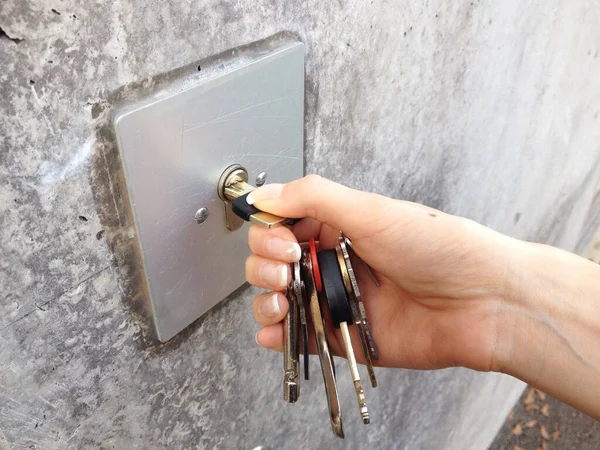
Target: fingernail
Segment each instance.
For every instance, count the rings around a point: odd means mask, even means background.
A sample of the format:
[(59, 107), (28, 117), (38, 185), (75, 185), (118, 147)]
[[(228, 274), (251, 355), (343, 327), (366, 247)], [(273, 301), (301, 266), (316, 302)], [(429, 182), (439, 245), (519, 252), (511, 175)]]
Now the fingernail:
[(274, 199), (280, 196), (284, 185), (277, 183), (273, 183), (271, 184), (267, 184), (256, 189), (250, 192), (246, 199), (247, 203), (251, 205), (257, 202)]
[(266, 285), (271, 286), (277, 286), (283, 288), (287, 286), (288, 282), (288, 267), (284, 264), (264, 263), (259, 269), (258, 274), (261, 279)]
[(255, 336), (255, 340), (256, 344), (261, 345), (258, 340), (258, 336), (260, 332), (260, 331), (256, 333)]
[(269, 296), (262, 301), (259, 306), (259, 313), (264, 316), (269, 318), (278, 316), (281, 312), (278, 300), (278, 293), (274, 293)]
[(265, 245), (267, 253), (273, 258), (280, 259), (291, 262), (299, 261), (301, 256), (301, 249), (298, 243), (289, 241), (276, 237), (269, 237)]

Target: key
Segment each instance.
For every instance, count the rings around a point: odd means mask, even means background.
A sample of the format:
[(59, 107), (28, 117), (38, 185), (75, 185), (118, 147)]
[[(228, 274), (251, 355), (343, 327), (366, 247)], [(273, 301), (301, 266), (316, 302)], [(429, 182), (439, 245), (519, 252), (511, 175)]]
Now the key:
[(286, 293), (290, 307), (285, 319), (284, 332), (284, 399), (291, 403), (297, 401), (300, 393), (299, 354), (299, 332), (302, 332), (305, 380), (309, 376), (308, 353), (308, 313), (313, 325), (330, 417), (330, 424), (335, 435), (344, 439), (342, 416), (337, 388), (335, 365), (329, 347), (322, 307), (328, 307), (334, 327), (340, 329), (362, 421), (365, 425), (370, 423), (370, 416), (350, 335), (349, 328), (352, 324), (356, 325), (371, 383), (374, 388), (377, 384), (372, 363), (373, 356), (377, 356), (374, 342), (369, 327), (358, 284), (351, 260), (352, 249), (349, 239), (340, 233), (337, 248), (317, 252), (315, 240), (311, 238), (307, 244), (302, 244), (302, 256), (300, 262), (291, 264), (292, 277)]
[(372, 387), (377, 387), (377, 382), (372, 361), (372, 356), (368, 340), (368, 335), (364, 326), (363, 317), (360, 312), (353, 290), (349, 272), (341, 245), (336, 246), (336, 254), (341, 271), (341, 273), (345, 289), (348, 296), (351, 314), (353, 322), (356, 325), (367, 369)]
[(284, 354), (283, 352), (284, 364), (283, 397), (286, 402), (291, 403), (295, 403), (298, 399), (300, 391), (299, 364), (299, 351), (298, 328), (299, 317), (298, 316), (298, 302), (292, 285), (290, 283), (286, 294), (289, 304), (289, 308), (284, 323)]
[(259, 225), (267, 228), (271, 228), (285, 223), (288, 219), (277, 216), (261, 211), (257, 208), (247, 203), (247, 195), (255, 188), (243, 181), (239, 181), (229, 186), (225, 187), (225, 195), (231, 200), (233, 212), (242, 219)]
[(226, 226), (230, 231), (234, 231), (238, 229), (243, 225), (243, 221), (248, 221), (265, 227), (270, 228), (284, 224), (292, 225), (298, 220), (284, 218), (261, 211), (247, 202), (247, 195), (255, 188), (247, 183), (248, 179), (248, 174), (246, 169), (238, 164), (234, 164), (225, 169), (220, 178), (217, 187), (217, 192), (219, 196), (225, 203), (225, 210)]
[[(347, 293), (349, 297), (354, 320), (361, 339), (361, 343), (372, 386), (376, 388), (377, 384), (371, 359), (378, 360), (378, 354), (368, 321), (355, 273), (351, 261), (348, 249), (354, 249), (347, 243), (351, 242), (340, 232), (339, 240), (339, 244), (336, 248), (338, 252), (338, 259)], [(370, 269), (368, 270), (375, 281), (376, 280)], [(359, 256), (354, 253), (355, 257), (362, 261)], [(365, 268), (369, 266), (363, 261)], [(379, 287), (378, 281), (375, 285)]]
[[(244, 220), (268, 228), (272, 228), (276, 226), (283, 225), (292, 226), (300, 220), (280, 217), (260, 210), (252, 205), (248, 204), (247, 200), (248, 192), (232, 200), (232, 209), (235, 214)], [(237, 187), (233, 186), (230, 188), (226, 188), (226, 192), (233, 192)], [(253, 189), (249, 184), (251, 189)]]
[(304, 376), (305, 380), (309, 380), (309, 365), (308, 342), (308, 331), (306, 311), (305, 309), (306, 295), (304, 285), (301, 277), (300, 262), (296, 262), (292, 264), (293, 268), (292, 272), (293, 276), (293, 280), (292, 282), (295, 296), (297, 301), (300, 319), (300, 324), (302, 329), (303, 349), (303, 356)]
[(370, 424), (370, 418), (354, 352), (349, 331), (348, 324), (353, 322), (348, 296), (344, 284), (336, 250), (331, 249), (327, 250), (323, 250), (317, 253), (318, 264), (321, 276), (323, 291), (326, 298), (335, 328), (340, 328), (347, 358), (355, 389), (356, 396), (359, 407), (360, 414), (364, 424)]
[(330, 417), (330, 421), (334, 434), (339, 437), (344, 438), (341, 410), (339, 400), (335, 376), (335, 370), (332, 356), (330, 352), (317, 290), (316, 289), (312, 263), (309, 252), (305, 249), (302, 256), (301, 275), (305, 285), (306, 294), (309, 301), (310, 312), (315, 334), (318, 353), (321, 365), (322, 373), (325, 386)]
[(339, 234), (347, 246), (361, 263), (364, 267), (367, 273), (373, 282), (377, 286), (375, 287), (380, 287), (380, 284), (372, 268), (363, 260), (356, 253), (352, 245), (351, 240), (342, 233)]

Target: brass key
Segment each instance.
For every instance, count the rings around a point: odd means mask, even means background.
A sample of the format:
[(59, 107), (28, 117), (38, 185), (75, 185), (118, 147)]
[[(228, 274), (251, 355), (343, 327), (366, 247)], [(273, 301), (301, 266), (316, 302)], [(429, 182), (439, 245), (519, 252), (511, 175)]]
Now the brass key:
[(221, 176), (217, 188), (219, 197), (225, 202), (226, 221), (226, 225), (229, 230), (234, 231), (240, 228), (246, 220), (264, 227), (270, 228), (287, 223), (289, 219), (284, 218), (261, 211), (246, 202), (246, 196), (255, 188), (247, 183), (248, 179), (248, 174), (245, 168), (238, 164), (234, 164), (226, 169)]

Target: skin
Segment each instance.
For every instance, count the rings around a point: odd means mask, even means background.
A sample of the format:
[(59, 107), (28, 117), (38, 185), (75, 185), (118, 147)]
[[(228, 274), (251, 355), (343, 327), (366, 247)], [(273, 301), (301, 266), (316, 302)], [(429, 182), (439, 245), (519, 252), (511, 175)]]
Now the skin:
[[(600, 412), (600, 265), (555, 248), (516, 240), (471, 221), (420, 205), (351, 189), (317, 176), (312, 175), (285, 185), (269, 184), (253, 191), (248, 200), (262, 210), (285, 217), (305, 218), (291, 229), (283, 227), (268, 230), (254, 225), (250, 227), (249, 242), (252, 253), (245, 264), (248, 282), (269, 291), (257, 296), (253, 304), (254, 319), (262, 326), (255, 339), (263, 347), (279, 351), (283, 349), (283, 320), (289, 307), (283, 292), (290, 278), (289, 263), (299, 259), (300, 253), (298, 242), (306, 242), (311, 236), (320, 242), (320, 248), (334, 248), (340, 229), (351, 239), (357, 254), (373, 268), (381, 285), (376, 288), (359, 264), (355, 264), (366, 310), (380, 357), (380, 366), (419, 369), (437, 369), (460, 366), (480, 371), (494, 371), (510, 374), (551, 394), (599, 420)], [(339, 331), (329, 328), (330, 344), (334, 353), (344, 356)], [(354, 348), (360, 348), (355, 330), (351, 327)], [(310, 339), (311, 352), (315, 352), (314, 339)]]

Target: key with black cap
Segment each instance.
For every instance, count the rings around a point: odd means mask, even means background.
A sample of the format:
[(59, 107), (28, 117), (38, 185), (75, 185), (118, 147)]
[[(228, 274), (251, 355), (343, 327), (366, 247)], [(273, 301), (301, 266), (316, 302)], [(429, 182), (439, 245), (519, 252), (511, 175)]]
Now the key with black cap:
[(317, 256), (323, 290), (327, 301), (334, 327), (339, 328), (341, 332), (358, 403), (362, 421), (366, 424), (370, 423), (370, 419), (365, 396), (360, 377), (356, 360), (351, 341), (348, 325), (353, 323), (349, 300), (342, 276), (341, 269), (339, 265), (337, 253), (335, 249), (329, 249), (318, 252)]
[(288, 219), (264, 212), (252, 205), (248, 204), (247, 197), (254, 188), (244, 181), (238, 181), (228, 186), (225, 186), (225, 195), (231, 202), (233, 212), (242, 219), (259, 225), (267, 228), (271, 228), (280, 225), (285, 224)]

